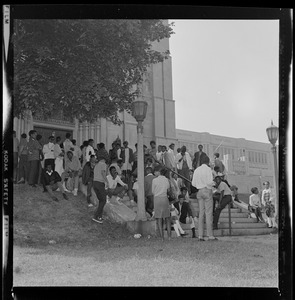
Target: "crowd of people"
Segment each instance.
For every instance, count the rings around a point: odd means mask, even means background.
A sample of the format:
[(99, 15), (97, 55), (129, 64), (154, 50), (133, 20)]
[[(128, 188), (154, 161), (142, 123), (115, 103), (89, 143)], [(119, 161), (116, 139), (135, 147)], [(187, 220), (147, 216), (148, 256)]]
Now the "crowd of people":
[[(46, 193), (55, 201), (59, 201), (54, 191), (60, 191), (64, 199), (68, 200), (67, 192), (77, 196), (80, 181), (86, 188), (86, 202), (89, 207), (96, 205), (91, 199), (93, 189), (98, 200), (98, 203), (92, 221), (103, 224), (103, 210), (106, 203), (114, 201), (121, 205), (123, 197), (127, 195), (132, 205), (137, 205), (137, 192), (139, 187), (137, 180), (137, 143), (134, 150), (129, 147), (128, 141), (123, 142), (118, 138), (113, 142), (111, 150), (107, 151), (104, 143), (98, 143), (95, 148), (93, 139), (86, 140), (81, 146), (76, 146), (76, 140), (71, 138), (71, 133), (67, 133), (63, 141), (61, 137), (50, 136), (47, 143), (41, 144), (42, 135), (38, 135), (37, 130), (30, 130), (28, 140), (25, 132), (21, 136), (20, 142), (16, 137), (16, 131), (13, 132), (13, 182), (19, 184), (26, 183), (34, 189), (40, 184)], [(198, 150), (192, 157), (184, 145), (175, 151), (175, 144), (171, 143), (168, 147), (164, 145), (156, 145), (156, 141), (150, 141), (150, 147), (144, 146), (144, 157), (145, 175), (144, 179), (145, 207), (148, 218), (156, 220), (157, 225), (160, 236), (163, 240), (166, 230), (169, 240), (171, 236), (171, 226), (175, 231), (177, 236), (182, 237), (187, 235), (180, 224), (189, 224), (192, 232), (192, 238), (197, 238), (195, 228), (198, 221), (198, 239), (204, 242), (204, 217), (206, 220), (206, 227), (209, 240), (217, 240), (213, 233), (217, 229), (220, 213), (228, 205), (232, 205), (232, 200), (239, 202), (237, 186), (228, 184), (225, 167), (216, 152), (212, 161), (203, 150), (203, 146), (198, 144)], [(273, 197), (272, 191), (267, 183), (260, 198), (258, 188), (252, 188), (252, 194), (249, 199), (249, 212), (255, 213), (258, 222), (264, 222), (261, 213), (261, 207), (266, 209), (268, 227), (275, 227)], [(195, 211), (191, 202), (193, 198), (197, 199), (199, 206), (199, 213)]]

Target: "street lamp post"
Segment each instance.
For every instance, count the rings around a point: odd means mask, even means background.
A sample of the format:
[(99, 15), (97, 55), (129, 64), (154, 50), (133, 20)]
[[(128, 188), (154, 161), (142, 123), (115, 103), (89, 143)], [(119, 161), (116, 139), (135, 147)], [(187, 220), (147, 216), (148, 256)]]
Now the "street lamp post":
[(132, 114), (138, 123), (137, 128), (138, 139), (137, 146), (138, 155), (137, 158), (137, 165), (138, 187), (138, 191), (137, 210), (136, 221), (146, 221), (147, 219), (145, 210), (145, 206), (144, 183), (144, 162), (143, 139), (143, 126), (142, 124), (146, 116), (147, 109), (147, 105), (148, 105), (146, 101), (134, 101), (132, 105)]
[(278, 166), (277, 159), (276, 142), (278, 138), (279, 130), (277, 126), (273, 125), (273, 121), (271, 121), (271, 126), (266, 129), (266, 132), (269, 140), (272, 145), (271, 149), (273, 154), (274, 166), (274, 178), (275, 198), (275, 220), (277, 224), (278, 225), (279, 225), (278, 221), (279, 211), (279, 195), (278, 176)]

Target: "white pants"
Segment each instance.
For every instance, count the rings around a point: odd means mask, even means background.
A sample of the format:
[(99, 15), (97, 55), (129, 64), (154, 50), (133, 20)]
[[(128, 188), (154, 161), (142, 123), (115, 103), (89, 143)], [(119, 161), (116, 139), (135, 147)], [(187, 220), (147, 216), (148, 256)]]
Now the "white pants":
[(184, 230), (182, 229), (180, 224), (178, 220), (173, 221), (176, 223), (172, 225), (174, 226), (173, 227), (175, 231), (177, 236), (180, 236), (180, 234), (184, 234)]
[(267, 217), (267, 222), (269, 227), (276, 227), (277, 228), (278, 227), (275, 221), (275, 217), (269, 218), (271, 217)]

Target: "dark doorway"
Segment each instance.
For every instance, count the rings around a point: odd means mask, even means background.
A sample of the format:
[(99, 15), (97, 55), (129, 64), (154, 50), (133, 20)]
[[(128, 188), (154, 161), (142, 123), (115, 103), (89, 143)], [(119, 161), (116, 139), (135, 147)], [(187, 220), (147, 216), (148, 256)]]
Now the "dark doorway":
[[(42, 135), (41, 144), (43, 145), (48, 143), (48, 140), (49, 136), (54, 135), (55, 137), (60, 136), (62, 141), (64, 141), (66, 137), (66, 133), (70, 133), (73, 135), (73, 130), (65, 130), (63, 129), (50, 127), (34, 126), (34, 130), (36, 130), (38, 135), (39, 134)], [(73, 136), (71, 136), (71, 140), (73, 137)]]

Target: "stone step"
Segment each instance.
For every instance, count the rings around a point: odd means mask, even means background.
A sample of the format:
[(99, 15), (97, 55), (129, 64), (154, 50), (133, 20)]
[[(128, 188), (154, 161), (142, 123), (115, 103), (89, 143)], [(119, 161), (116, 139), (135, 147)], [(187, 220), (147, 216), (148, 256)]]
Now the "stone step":
[[(257, 223), (257, 220), (253, 218), (237, 217), (232, 217), (231, 220), (232, 222), (241, 223)], [(228, 217), (224, 218), (226, 217), (220, 217), (219, 220), (220, 223), (224, 223), (228, 222)]]
[[(244, 213), (240, 212), (235, 213), (231, 212), (231, 218), (248, 218), (248, 213)], [(220, 218), (229, 218), (229, 212), (227, 211), (222, 211), (220, 215)]]
[[(270, 234), (275, 232), (275, 230), (271, 228), (242, 228), (238, 229), (232, 229), (231, 231), (231, 236), (248, 236), (263, 235)], [(230, 234), (230, 233), (229, 229), (219, 229), (213, 231), (213, 235), (216, 237), (229, 236)], [(185, 232), (189, 234), (183, 238), (192, 238), (192, 231), (190, 230), (185, 230)], [(172, 237), (176, 237), (176, 235), (175, 231), (172, 231)], [(204, 230), (204, 237), (208, 237), (206, 230)], [(196, 228), (196, 236), (198, 236), (198, 231)], [(165, 232), (165, 237), (167, 234), (165, 230)]]
[[(262, 235), (269, 234), (275, 232), (275, 230), (271, 228), (267, 228), (267, 227), (265, 228), (248, 228), (232, 229), (231, 231), (231, 235), (235, 236), (244, 235)], [(215, 235), (215, 231), (219, 231), (221, 236), (228, 236), (229, 234), (229, 229), (219, 229), (214, 231), (214, 235)]]
[[(267, 224), (265, 223), (232, 223), (231, 226), (232, 228), (236, 229), (240, 229), (257, 228), (267, 228)], [(221, 229), (228, 229), (229, 227), (229, 223), (220, 223), (219, 225), (218, 223), (218, 228)], [(191, 230), (190, 225), (191, 224), (182, 224), (181, 222), (181, 226), (183, 230)], [(197, 228), (198, 226), (198, 224), (194, 224), (196, 225)]]

